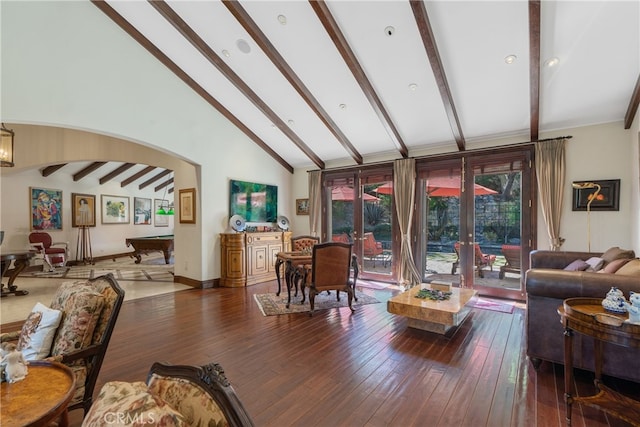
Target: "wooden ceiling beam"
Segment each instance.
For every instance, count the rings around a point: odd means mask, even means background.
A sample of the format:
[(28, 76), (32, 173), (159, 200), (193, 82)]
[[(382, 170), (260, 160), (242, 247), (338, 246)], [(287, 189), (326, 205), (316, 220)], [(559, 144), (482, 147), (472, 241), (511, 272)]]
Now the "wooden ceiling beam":
[(79, 181), (88, 175), (106, 164), (108, 162), (94, 162), (92, 163), (73, 175), (73, 180), (75, 181)]
[(640, 75), (639, 75), (633, 92), (631, 97), (630, 102), (625, 115), (624, 125), (624, 129), (630, 129), (631, 126), (639, 106), (640, 102)]
[(531, 141), (537, 141), (539, 138), (539, 111), (540, 73), (540, 0), (529, 0), (528, 9), (529, 7), (529, 41), (530, 47), (529, 51), (530, 55), (530, 124), (530, 137)]
[(169, 179), (160, 184), (154, 188), (155, 193), (156, 192), (161, 190), (174, 182), (174, 178), (173, 177)]
[(46, 167), (42, 169), (41, 173), (43, 177), (47, 177), (51, 175), (66, 165), (67, 165), (67, 163), (63, 163), (61, 164), (53, 165)]
[(317, 166), (321, 169), (325, 169), (325, 164), (297, 134), (261, 99), (214, 51), (165, 1), (159, 0), (148, 1), (177, 31), (221, 73), (275, 125)]
[(408, 150), (399, 132), (365, 72), (343, 34), (324, 0), (308, 0), (311, 6), (325, 29), (357, 81), (391, 139), (396, 148), (404, 158), (408, 158)]
[(111, 172), (99, 179), (99, 184), (103, 184), (109, 181), (119, 175), (123, 173), (135, 165), (134, 163), (124, 163), (124, 164), (120, 166)]
[(153, 177), (139, 185), (139, 190), (141, 190), (148, 186), (159, 179), (173, 172), (172, 170), (167, 169), (164, 171), (159, 173)]
[(237, 0), (223, 0), (223, 3), (236, 19), (251, 36), (264, 53), (298, 93), (345, 149), (357, 164), (363, 164), (363, 160), (362, 156), (352, 144), (347, 137), (324, 109), (311, 92), (273, 45), (268, 38)]
[(455, 106), (442, 61), (437, 46), (426, 8), (425, 4), (423, 0), (411, 0), (410, 3), (418, 28), (424, 46), (439, 90), (453, 135), (460, 152), (466, 150), (466, 144), (459, 118)]
[(171, 71), (210, 105), (226, 118), (249, 138), (274, 159), (290, 173), (294, 173), (294, 168), (279, 155), (241, 121), (220, 103), (217, 99), (212, 96), (183, 70), (163, 53), (149, 40), (132, 25), (103, 0), (91, 0), (92, 3), (130, 36)]
[(157, 168), (153, 166), (147, 166), (146, 168), (136, 173), (130, 177), (126, 179), (121, 182), (121, 188), (125, 187), (126, 186), (145, 175), (151, 172)]

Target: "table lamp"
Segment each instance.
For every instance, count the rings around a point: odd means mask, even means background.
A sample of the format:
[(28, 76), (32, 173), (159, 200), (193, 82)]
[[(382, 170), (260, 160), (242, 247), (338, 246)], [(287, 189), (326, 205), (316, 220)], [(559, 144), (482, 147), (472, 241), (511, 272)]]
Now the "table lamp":
[(597, 197), (602, 187), (598, 184), (593, 182), (584, 182), (582, 183), (573, 183), (572, 187), (579, 190), (596, 188), (595, 192), (588, 195), (587, 197), (588, 199), (586, 208), (587, 212), (588, 246), (588, 252), (591, 252), (590, 245), (590, 208), (591, 204)]

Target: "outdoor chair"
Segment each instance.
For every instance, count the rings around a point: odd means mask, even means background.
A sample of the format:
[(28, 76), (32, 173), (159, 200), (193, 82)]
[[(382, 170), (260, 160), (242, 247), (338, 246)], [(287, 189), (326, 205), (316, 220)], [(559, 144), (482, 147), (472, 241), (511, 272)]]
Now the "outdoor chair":
[[(302, 282), (302, 301), (304, 304), (304, 288), (306, 284), (309, 289), (310, 315), (313, 314), (314, 308), (315, 296), (323, 291), (337, 290), (337, 300), (340, 299), (339, 291), (343, 291), (347, 292), (349, 309), (353, 312), (352, 301), (355, 295), (355, 285), (358, 273), (357, 258), (352, 257), (352, 244), (348, 244), (339, 242), (329, 242), (313, 246), (312, 262), (311, 266), (307, 266), (307, 273), (305, 278)], [(353, 282), (350, 279), (352, 264), (355, 264), (354, 270), (355, 276)], [(310, 268), (311, 274), (308, 273)]]
[[(495, 261), (496, 257), (495, 255), (483, 254), (478, 243), (474, 243), (474, 264), (480, 278), (484, 278), (483, 267), (489, 266), (491, 271), (493, 271), (493, 265)], [(456, 254), (457, 258), (452, 265), (452, 270), (451, 274), (454, 275), (459, 265), (460, 255), (460, 243), (456, 242), (454, 245), (454, 250)]]
[(37, 257), (43, 260), (43, 271), (53, 271), (57, 267), (63, 267), (66, 265), (68, 254), (68, 244), (65, 242), (53, 242), (50, 234), (43, 232), (32, 232), (29, 236), (29, 240), (31, 247), (38, 253)]
[(502, 279), (504, 278), (506, 272), (521, 274), (521, 246), (517, 245), (502, 245), (501, 250), (506, 260), (506, 264), (500, 267), (499, 278)]
[(38, 303), (23, 325), (22, 330), (0, 334), (0, 342), (17, 342), (17, 348), (30, 356), (25, 358), (32, 360), (45, 360), (63, 363), (72, 370), (76, 379), (76, 391), (67, 409), (71, 410), (82, 408), (86, 415), (92, 404), (93, 392), (125, 294), (113, 275), (110, 273), (96, 278), (72, 281), (62, 283), (56, 292), (49, 307)]
[(349, 237), (347, 233), (340, 233), (342, 234), (334, 235), (332, 237), (332, 241), (335, 242), (350, 243), (350, 241)]
[(124, 419), (152, 420), (154, 425), (220, 426), (241, 427), (252, 427), (254, 423), (226, 377), (222, 367), (218, 364), (213, 363), (202, 366), (174, 365), (156, 362), (151, 367), (147, 377), (146, 383), (141, 381), (135, 382), (111, 381), (104, 384), (93, 406), (83, 421), (82, 426), (108, 425), (104, 422), (114, 418), (114, 414), (118, 414)]

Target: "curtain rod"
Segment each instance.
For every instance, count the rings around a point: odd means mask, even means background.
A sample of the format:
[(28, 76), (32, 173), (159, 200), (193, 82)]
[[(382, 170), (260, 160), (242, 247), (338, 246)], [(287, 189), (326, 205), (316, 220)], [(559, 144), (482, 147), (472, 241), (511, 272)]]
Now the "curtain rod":
[[(563, 136), (532, 141), (520, 142), (516, 143), (490, 147), (486, 147), (470, 150), (460, 151), (456, 152), (442, 153), (417, 157), (409, 157), (417, 160), (418, 159), (433, 158), (452, 155), (462, 153), (472, 153), (507, 148), (511, 148), (520, 146), (524, 146), (537, 143), (563, 139), (572, 139), (573, 135), (566, 135), (568, 136)], [(361, 165), (336, 167), (331, 168), (307, 170), (307, 173), (315, 171), (321, 171), (325, 172), (328, 171), (341, 170), (348, 171), (354, 169), (391, 163), (396, 159), (391, 160), (369, 163)]]

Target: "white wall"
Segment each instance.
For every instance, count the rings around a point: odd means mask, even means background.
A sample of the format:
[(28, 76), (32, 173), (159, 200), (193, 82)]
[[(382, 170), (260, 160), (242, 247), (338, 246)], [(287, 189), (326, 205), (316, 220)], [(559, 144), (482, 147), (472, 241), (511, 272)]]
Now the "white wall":
[[(78, 2), (57, 1), (53, 2), (1, 2), (1, 40), (2, 70), (1, 119), (7, 123), (49, 125), (95, 132), (158, 148), (192, 164), (175, 170), (176, 195), (181, 188), (197, 188), (197, 224), (175, 224), (175, 274), (197, 280), (208, 280), (220, 277), (219, 233), (225, 231), (228, 214), (228, 180), (232, 178), (277, 185), (281, 213), (291, 217), (291, 174), (269, 156), (114, 24), (108, 17), (88, 1)], [(2, 198), (3, 212), (6, 201), (4, 194)], [(63, 147), (62, 157), (68, 154)]]

